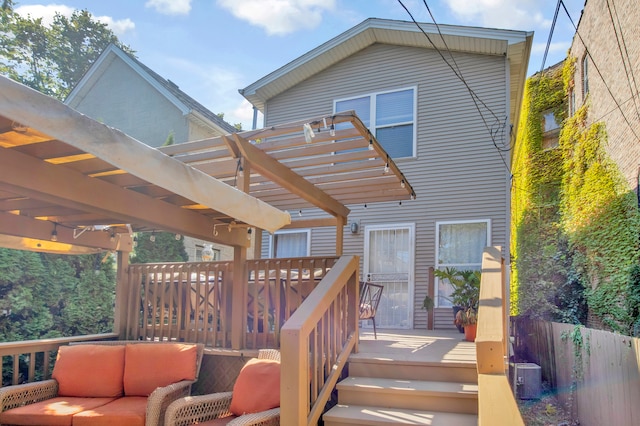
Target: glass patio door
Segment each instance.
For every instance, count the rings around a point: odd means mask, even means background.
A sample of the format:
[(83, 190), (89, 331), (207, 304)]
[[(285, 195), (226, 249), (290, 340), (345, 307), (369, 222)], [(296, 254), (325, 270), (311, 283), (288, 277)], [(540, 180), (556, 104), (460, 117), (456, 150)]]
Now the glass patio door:
[[(364, 269), (362, 279), (384, 287), (382, 296), (376, 316), (376, 327), (381, 328), (405, 328), (409, 329), (413, 327), (413, 296), (414, 242), (415, 224), (399, 224), (397, 225), (383, 225), (367, 226), (365, 230), (365, 244)], [(370, 324), (363, 324), (363, 328)]]

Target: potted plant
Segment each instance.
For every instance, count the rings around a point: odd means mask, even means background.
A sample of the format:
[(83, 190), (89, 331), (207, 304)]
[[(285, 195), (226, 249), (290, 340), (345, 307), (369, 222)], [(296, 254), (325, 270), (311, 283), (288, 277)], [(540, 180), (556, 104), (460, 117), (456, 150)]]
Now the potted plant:
[[(458, 270), (453, 267), (448, 267), (442, 270), (438, 269), (434, 270), (434, 275), (441, 279), (446, 279), (453, 287), (453, 292), (446, 299), (452, 302), (454, 315), (454, 323), (460, 332), (465, 332), (464, 326), (468, 328), (470, 333), (475, 330), (477, 322), (477, 312), (479, 300), (479, 295), (481, 272), (472, 270)], [(433, 307), (433, 301), (428, 295), (423, 302), (423, 309), (429, 309)]]

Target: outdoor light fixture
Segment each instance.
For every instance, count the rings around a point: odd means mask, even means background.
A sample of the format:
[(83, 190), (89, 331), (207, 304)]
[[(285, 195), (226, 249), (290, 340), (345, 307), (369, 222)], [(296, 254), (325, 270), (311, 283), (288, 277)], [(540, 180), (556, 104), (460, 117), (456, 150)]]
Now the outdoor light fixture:
[(51, 234), (50, 240), (53, 242), (57, 242), (58, 240), (57, 227), (57, 223), (54, 223), (54, 228)]
[(373, 150), (374, 149), (373, 145), (373, 141), (370, 137), (369, 142), (368, 150), (369, 148), (369, 150)]
[(202, 261), (208, 262), (213, 260), (214, 256), (214, 252), (211, 244), (205, 244), (201, 254)]
[(402, 179), (401, 184), (401, 188), (403, 188), (404, 190), (405, 186), (405, 181), (406, 180)]
[(315, 136), (315, 134), (309, 123), (305, 123), (303, 126), (303, 130), (306, 143), (310, 143)]
[(156, 240), (155, 232), (152, 232), (151, 236), (149, 237), (149, 241), (151, 242), (155, 242)]

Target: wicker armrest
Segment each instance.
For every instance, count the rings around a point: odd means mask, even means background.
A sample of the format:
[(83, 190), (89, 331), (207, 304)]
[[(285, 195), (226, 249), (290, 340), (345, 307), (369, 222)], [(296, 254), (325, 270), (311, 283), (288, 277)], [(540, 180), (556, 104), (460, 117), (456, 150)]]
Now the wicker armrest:
[(196, 381), (188, 380), (185, 380), (163, 387), (156, 388), (149, 396), (147, 402), (146, 415), (146, 419), (145, 423), (147, 426), (152, 425), (160, 425), (164, 424), (164, 418), (167, 407), (173, 402), (178, 399), (189, 395), (191, 390), (191, 385)]
[(184, 426), (206, 421), (230, 415), (229, 408), (232, 397), (232, 392), (217, 393), (199, 396), (188, 396), (177, 400), (170, 404), (166, 411), (165, 422), (165, 426)]
[(42, 401), (56, 397), (58, 392), (58, 384), (56, 380), (48, 380), (4, 387), (0, 389), (0, 412), (24, 405)]
[(280, 426), (280, 407), (256, 413), (246, 414), (238, 417), (227, 423), (227, 426)]

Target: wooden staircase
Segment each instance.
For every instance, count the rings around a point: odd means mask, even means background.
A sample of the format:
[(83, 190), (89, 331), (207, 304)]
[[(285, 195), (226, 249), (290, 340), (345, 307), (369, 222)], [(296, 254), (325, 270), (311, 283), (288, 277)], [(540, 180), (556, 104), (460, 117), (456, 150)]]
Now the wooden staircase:
[[(348, 377), (337, 384), (338, 404), (323, 415), (324, 424), (328, 426), (349, 425), (391, 425), (396, 424), (411, 425), (454, 426), (478, 425), (478, 399), (477, 375), (475, 359), (475, 344), (461, 341), (461, 335), (450, 333), (452, 337), (447, 341), (436, 341), (409, 353), (391, 350), (393, 345), (388, 345), (382, 350), (378, 349), (386, 343), (368, 340), (361, 342), (360, 353), (350, 355), (348, 366)], [(455, 349), (446, 351), (452, 344)], [(378, 332), (379, 339), (382, 333)]]

